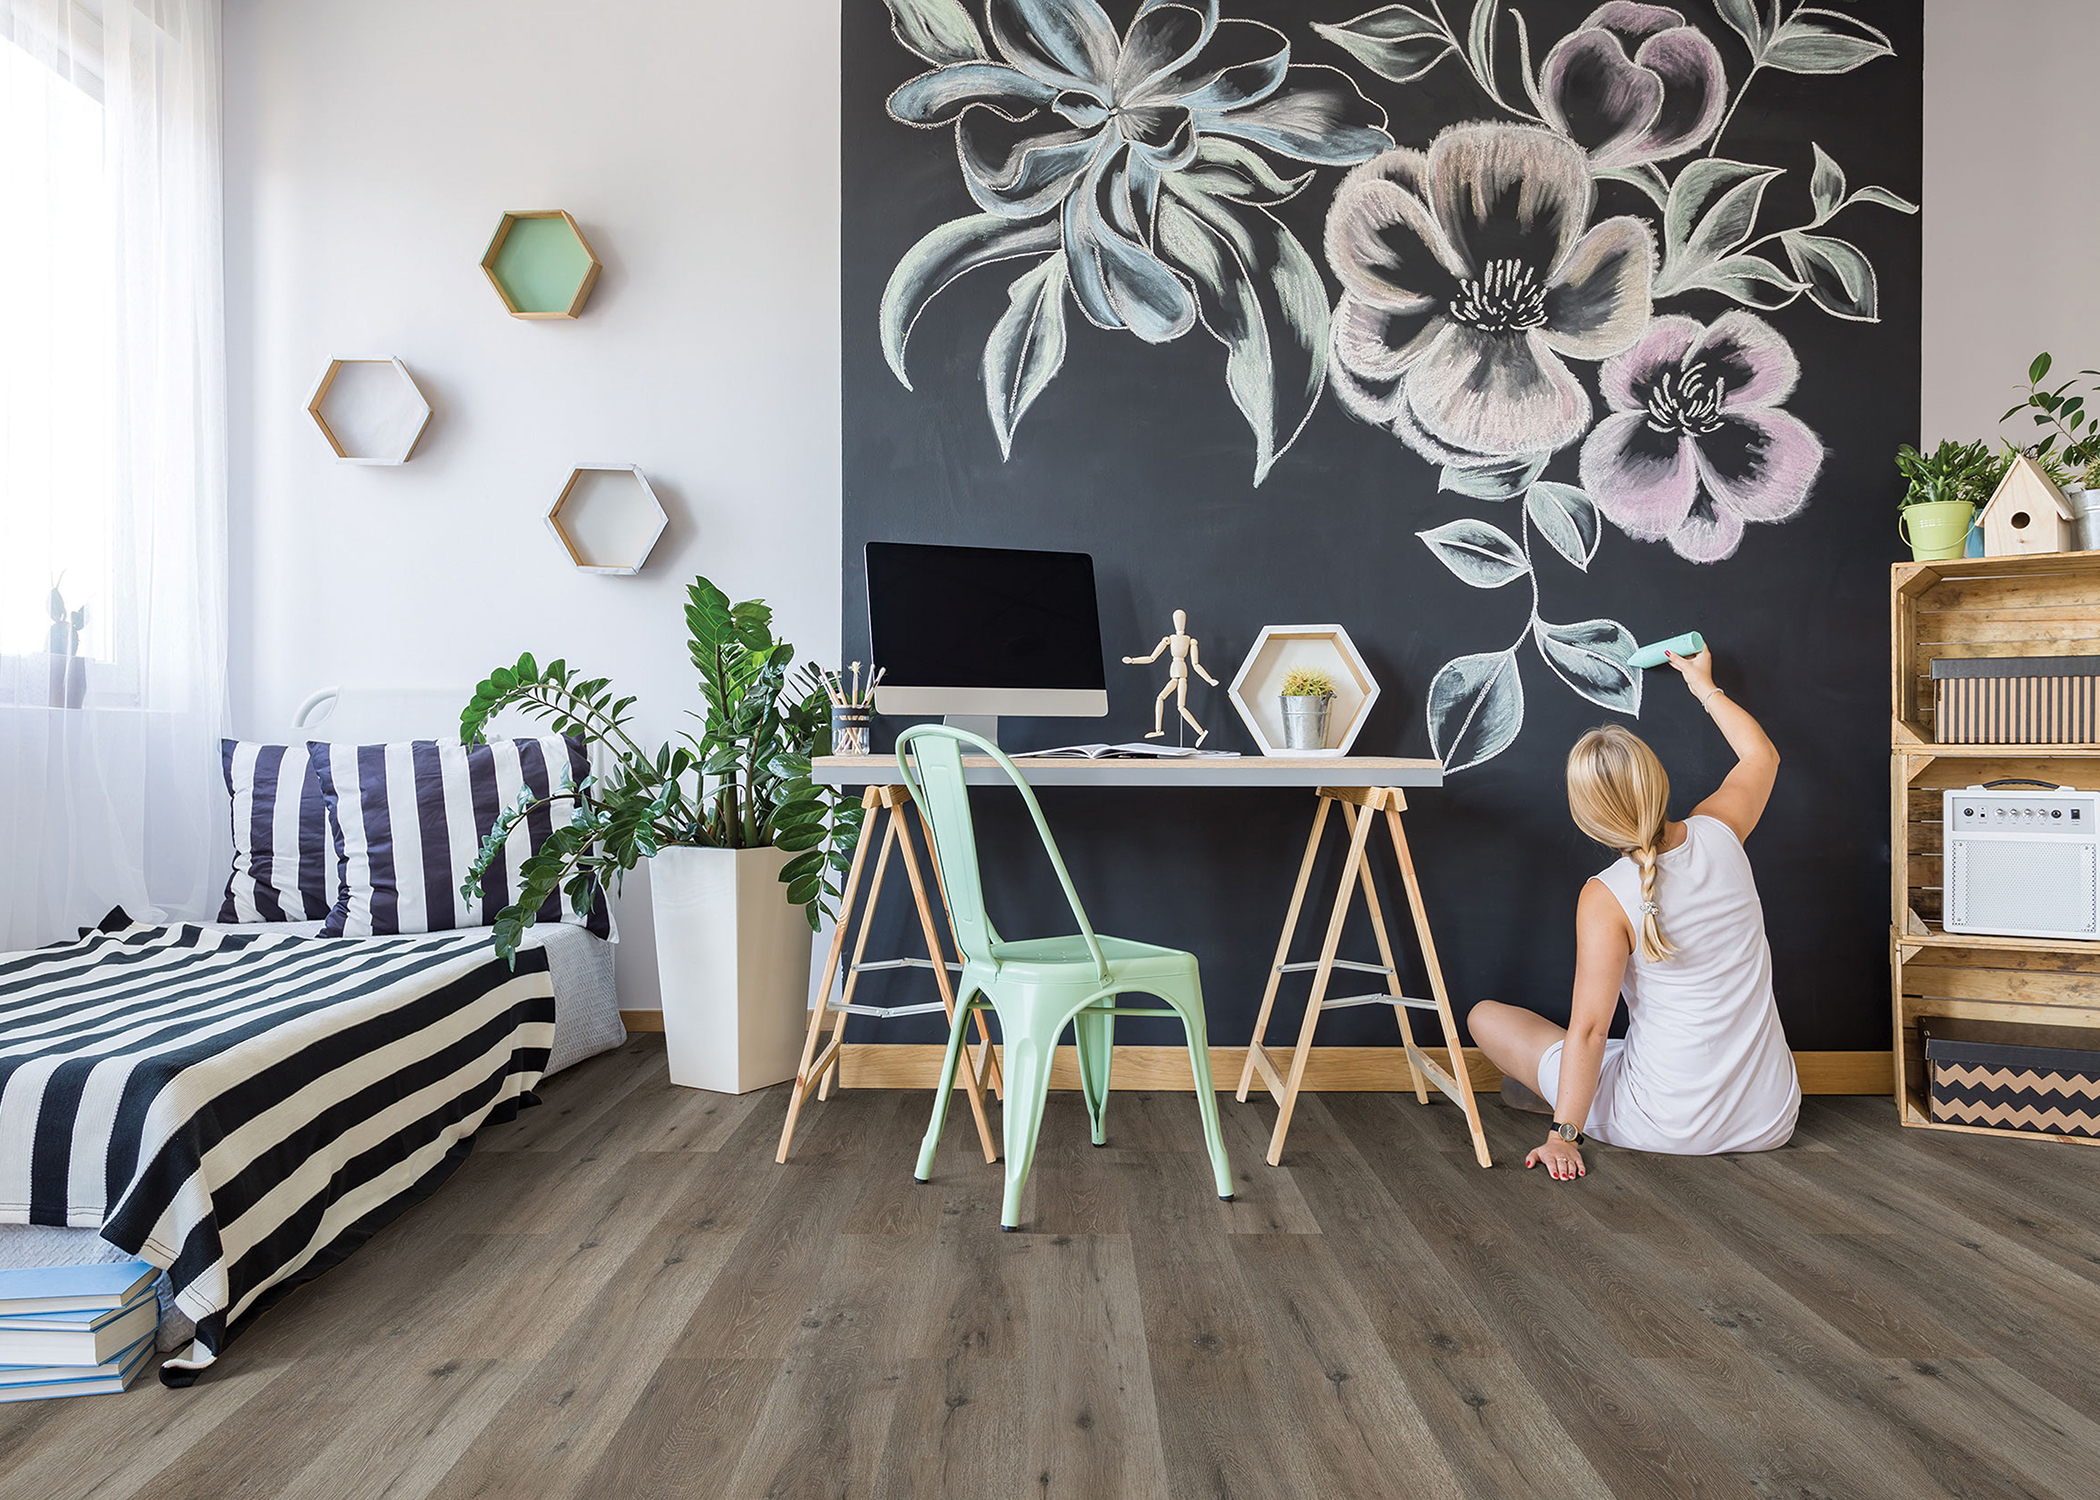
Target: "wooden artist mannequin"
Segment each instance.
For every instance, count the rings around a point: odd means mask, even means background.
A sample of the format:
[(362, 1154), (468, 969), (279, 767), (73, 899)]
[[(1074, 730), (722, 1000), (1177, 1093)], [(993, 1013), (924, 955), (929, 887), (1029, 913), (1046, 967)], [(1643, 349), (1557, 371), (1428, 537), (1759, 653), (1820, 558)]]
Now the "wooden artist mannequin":
[(1173, 615), (1173, 633), (1161, 639), (1150, 654), (1140, 657), (1124, 656), (1124, 664), (1140, 665), (1153, 663), (1165, 652), (1171, 652), (1169, 680), (1155, 701), (1155, 730), (1145, 734), (1146, 739), (1164, 737), (1163, 716), (1168, 697), (1175, 696), (1180, 717), (1197, 731), (1197, 746), (1201, 745), (1208, 732), (1193, 716), (1187, 705), (1188, 680), (1191, 669), (1212, 686), (1219, 686), (1218, 681), (1201, 666), (1199, 642), (1186, 632), (1186, 612), (1177, 608)]

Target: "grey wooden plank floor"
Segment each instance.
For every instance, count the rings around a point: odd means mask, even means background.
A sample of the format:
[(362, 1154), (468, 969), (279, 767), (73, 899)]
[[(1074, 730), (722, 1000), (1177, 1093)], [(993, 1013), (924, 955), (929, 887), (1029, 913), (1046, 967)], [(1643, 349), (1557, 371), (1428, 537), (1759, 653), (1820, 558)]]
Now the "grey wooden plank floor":
[(2091, 1500), (2100, 1477), (2100, 1152), (1898, 1130), (1886, 1099), (1811, 1099), (1790, 1147), (1761, 1157), (1677, 1161), (1595, 1149), (1589, 1178), (1565, 1187), (1516, 1169), (1537, 1121), (1487, 1106), (1496, 1170), (1474, 1167), (1454, 1110), (1389, 1095), (1308, 1095), (1283, 1170), (1261, 1164), (1269, 1107), (1224, 1102), (1240, 1193), (1229, 1206), (1212, 1197), (1188, 1094), (1115, 1095), (1107, 1150), (1088, 1149), (1077, 1095), (1054, 1095), (1023, 1235), (997, 1232), (998, 1178), (952, 1130), (933, 1186), (909, 1181), (925, 1095), (856, 1091), (812, 1108), (793, 1163), (773, 1165), (781, 1091), (730, 1099), (669, 1086), (659, 1040), (645, 1037), (548, 1083), (545, 1106), (491, 1132), (445, 1190), (266, 1316), (196, 1388), (0, 1407), (0, 1489), (9, 1499), (157, 1497), (957, 1496), (1186, 1497), (1794, 1497)]

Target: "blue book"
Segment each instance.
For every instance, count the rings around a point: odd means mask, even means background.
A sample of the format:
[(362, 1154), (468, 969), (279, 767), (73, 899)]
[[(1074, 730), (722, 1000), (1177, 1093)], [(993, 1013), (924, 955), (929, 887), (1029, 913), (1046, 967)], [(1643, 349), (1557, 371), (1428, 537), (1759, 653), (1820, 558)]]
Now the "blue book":
[[(149, 1334), (98, 1366), (54, 1366), (0, 1371), (0, 1403), (68, 1396), (117, 1393), (123, 1391), (155, 1354), (155, 1339)], [(38, 1377), (26, 1379), (9, 1378), (24, 1375)]]
[(121, 1308), (134, 1300), (141, 1287), (152, 1282), (160, 1272), (142, 1259), (55, 1267), (0, 1270), (0, 1316)]
[(96, 1330), (135, 1307), (156, 1297), (155, 1288), (149, 1280), (122, 1306), (92, 1308), (69, 1311), (30, 1313), (0, 1312), (0, 1335), (27, 1330), (60, 1332)]
[(83, 1365), (103, 1363), (157, 1329), (160, 1318), (157, 1300), (150, 1289), (127, 1308), (108, 1312), (85, 1312), (37, 1317), (0, 1319), (0, 1365), (28, 1366), (47, 1365)]

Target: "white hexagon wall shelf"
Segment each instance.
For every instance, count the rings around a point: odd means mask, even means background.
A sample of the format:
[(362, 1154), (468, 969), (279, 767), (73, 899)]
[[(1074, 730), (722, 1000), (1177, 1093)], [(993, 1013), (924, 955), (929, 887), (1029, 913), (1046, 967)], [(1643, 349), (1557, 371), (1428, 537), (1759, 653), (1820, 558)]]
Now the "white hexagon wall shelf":
[(579, 570), (600, 574), (629, 575), (639, 572), (669, 522), (666, 514), (643, 472), (636, 466), (596, 465), (573, 469), (546, 517), (546, 524)]
[[(1227, 695), (1265, 756), (1329, 758), (1347, 755), (1381, 692), (1345, 629), (1338, 624), (1264, 626), (1232, 681)], [(1299, 667), (1322, 670), (1335, 682), (1335, 697), (1330, 709), (1326, 748), (1316, 751), (1284, 749), (1280, 687), (1286, 675)]]
[(511, 316), (531, 320), (572, 319), (580, 315), (602, 268), (576, 220), (563, 209), (505, 212), (480, 263)]
[(387, 357), (357, 357), (332, 359), (306, 406), (309, 414), (339, 461), (371, 465), (398, 465), (408, 461), (431, 415), (431, 408), (400, 359)]

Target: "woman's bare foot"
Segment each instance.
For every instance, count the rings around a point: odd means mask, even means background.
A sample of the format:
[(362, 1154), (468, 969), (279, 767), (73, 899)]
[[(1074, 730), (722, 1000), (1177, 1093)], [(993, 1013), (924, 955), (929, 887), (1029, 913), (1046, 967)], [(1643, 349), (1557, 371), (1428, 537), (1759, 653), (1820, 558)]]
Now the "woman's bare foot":
[(1540, 1114), (1552, 1114), (1552, 1108), (1539, 1094), (1514, 1077), (1505, 1075), (1501, 1087), (1500, 1097), (1504, 1106), (1522, 1111)]

